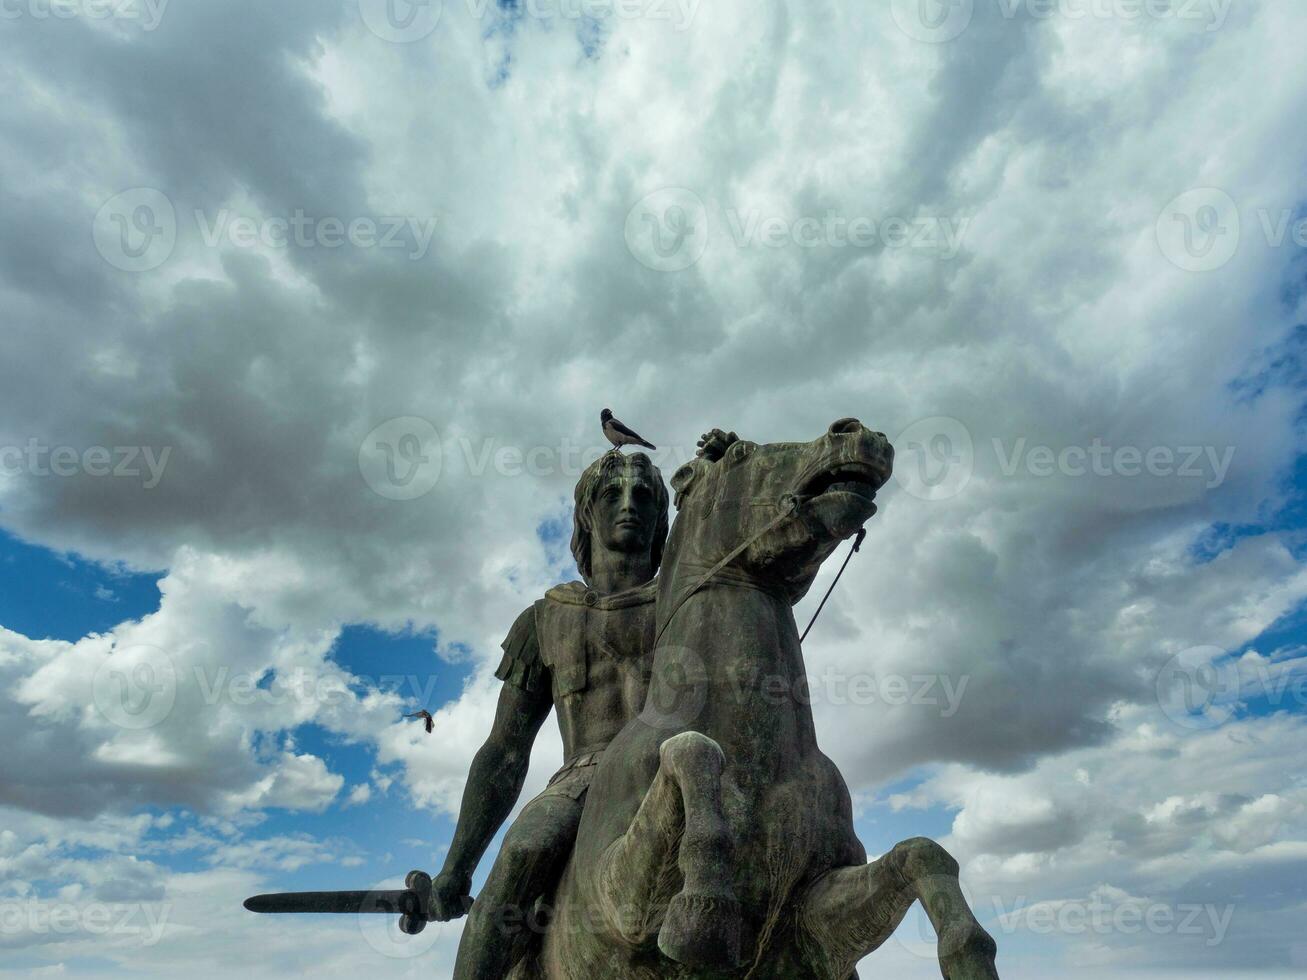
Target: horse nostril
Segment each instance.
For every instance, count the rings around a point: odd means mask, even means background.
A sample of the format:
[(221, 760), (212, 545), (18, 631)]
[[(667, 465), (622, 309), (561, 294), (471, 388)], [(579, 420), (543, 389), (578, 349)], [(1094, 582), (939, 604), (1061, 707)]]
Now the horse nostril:
[(829, 432), (833, 435), (839, 435), (857, 433), (862, 427), (860, 421), (855, 418), (844, 418), (833, 423), (830, 427)]

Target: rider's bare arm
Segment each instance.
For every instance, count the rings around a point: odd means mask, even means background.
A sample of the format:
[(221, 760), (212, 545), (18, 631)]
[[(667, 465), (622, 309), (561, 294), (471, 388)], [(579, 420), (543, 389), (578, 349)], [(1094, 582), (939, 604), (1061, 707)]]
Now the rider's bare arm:
[(534, 669), (534, 625), (523, 621), (534, 613), (529, 608), (514, 626), (505, 645), (505, 664), (498, 673), (504, 680), (491, 733), (473, 760), (462, 801), (457, 827), (442, 871), (433, 884), (433, 912), (442, 921), (464, 915), (469, 905), (471, 876), (492, 839), (506, 820), (518, 799), (527, 773), (532, 745), (553, 704), (544, 672)]

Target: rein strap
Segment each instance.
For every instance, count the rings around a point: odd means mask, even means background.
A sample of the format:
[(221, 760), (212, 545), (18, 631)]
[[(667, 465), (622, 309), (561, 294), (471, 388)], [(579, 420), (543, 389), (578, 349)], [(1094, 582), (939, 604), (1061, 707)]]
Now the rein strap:
[(800, 643), (802, 643), (812, 628), (843, 573), (847, 567), (854, 553), (858, 553), (867, 533), (865, 527), (859, 530), (851, 549), (835, 578), (822, 600), (809, 623), (800, 638)]
[(656, 647), (666, 629), (686, 602), (706, 585), (723, 569), (764, 536), (778, 527), (797, 512), (800, 502), (798, 495), (786, 494), (782, 501), (780, 513), (763, 528), (739, 545), (720, 560), (706, 573), (680, 598), (656, 634), (653, 646)]

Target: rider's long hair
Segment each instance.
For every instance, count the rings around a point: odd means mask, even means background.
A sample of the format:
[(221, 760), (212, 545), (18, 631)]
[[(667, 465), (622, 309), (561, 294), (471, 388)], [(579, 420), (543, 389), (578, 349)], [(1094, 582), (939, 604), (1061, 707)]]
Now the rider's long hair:
[(598, 492), (613, 476), (626, 475), (646, 484), (653, 492), (658, 514), (651, 543), (651, 569), (656, 572), (660, 564), (669, 528), (669, 495), (660, 471), (645, 453), (623, 454), (609, 451), (591, 464), (582, 474), (575, 488), (574, 526), (571, 541), (571, 550), (581, 575), (588, 582), (590, 578), (590, 545), (592, 537), (592, 507)]

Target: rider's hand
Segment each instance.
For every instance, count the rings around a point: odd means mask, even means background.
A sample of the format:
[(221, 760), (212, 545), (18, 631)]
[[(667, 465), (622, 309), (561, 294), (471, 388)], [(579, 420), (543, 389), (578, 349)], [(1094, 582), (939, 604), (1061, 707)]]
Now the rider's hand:
[(716, 428), (701, 437), (698, 441), (697, 455), (712, 461), (720, 460), (731, 445), (740, 439), (733, 431), (728, 433)]
[(470, 876), (445, 871), (436, 877), (432, 882), (431, 913), (437, 921), (448, 921), (464, 916), (469, 910), (472, 904), (470, 893), (471, 881)]

